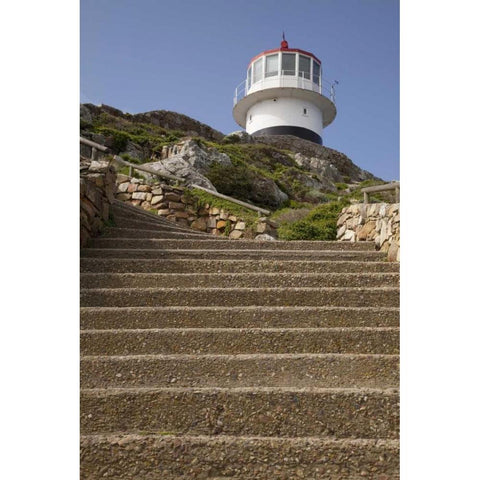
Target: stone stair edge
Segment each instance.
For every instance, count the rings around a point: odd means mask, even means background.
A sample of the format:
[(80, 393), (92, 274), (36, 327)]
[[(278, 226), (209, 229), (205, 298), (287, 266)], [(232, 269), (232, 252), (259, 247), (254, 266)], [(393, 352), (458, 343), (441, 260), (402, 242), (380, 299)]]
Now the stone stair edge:
[[(188, 311), (242, 311), (244, 310), (257, 311), (259, 306), (246, 305), (248, 306), (186, 306), (180, 305), (178, 306), (86, 306), (80, 307), (80, 311), (93, 312), (113, 311), (118, 310), (122, 312), (126, 312), (130, 310), (134, 312), (149, 311), (147, 312)], [(321, 312), (326, 311), (348, 312), (350, 311), (373, 312), (399, 312), (399, 307), (385, 306), (377, 306), (373, 307), (365, 306), (348, 307), (338, 306), (275, 306), (262, 306), (266, 311), (277, 312), (297, 312), (302, 310), (309, 311), (317, 311)]]
[(262, 291), (269, 292), (311, 292), (315, 291), (336, 292), (354, 291), (355, 292), (366, 291), (378, 292), (383, 291), (387, 292), (400, 291), (399, 287), (384, 286), (380, 287), (370, 287), (365, 287), (180, 287), (171, 288), (167, 287), (131, 287), (109, 288), (81, 288), (79, 293), (86, 292), (118, 292), (122, 291), (127, 292), (138, 292), (142, 291), (149, 292), (162, 292), (169, 293), (182, 291), (189, 292), (204, 292), (207, 290), (213, 292), (231, 292), (235, 291), (248, 292), (258, 292)]
[(204, 353), (186, 354), (142, 354), (120, 355), (83, 355), (80, 357), (81, 361), (89, 361), (106, 360), (110, 361), (137, 360), (156, 360), (154, 359), (179, 360), (210, 359), (237, 360), (264, 359), (292, 359), (315, 358), (345, 358), (358, 359), (356, 358), (366, 359), (370, 358), (375, 359), (380, 358), (395, 359), (399, 359), (399, 354), (369, 353), (273, 353), (221, 354)]
[(193, 435), (187, 434), (183, 435), (147, 433), (143, 434), (133, 433), (122, 433), (118, 434), (112, 433), (94, 433), (90, 434), (80, 434), (80, 440), (110, 440), (116, 441), (127, 438), (137, 440), (149, 438), (168, 439), (173, 439), (175, 438), (186, 441), (215, 442), (226, 442), (261, 441), (284, 443), (304, 443), (333, 444), (353, 446), (370, 446), (387, 446), (398, 447), (400, 443), (400, 439), (382, 438), (375, 439), (365, 438), (346, 438), (326, 437), (304, 436), (286, 437), (263, 436), (247, 435), (249, 436), (233, 435)]
[(234, 332), (239, 334), (249, 332), (268, 332), (272, 333), (289, 332), (355, 332), (376, 332), (380, 331), (384, 332), (399, 331), (401, 327), (182, 327), (178, 328), (170, 327), (164, 328), (125, 328), (113, 329), (84, 329), (79, 332), (87, 334), (93, 333), (122, 333), (127, 332), (131, 333), (150, 332), (155, 333), (188, 332), (193, 333), (197, 332), (202, 333), (211, 333)]
[(374, 395), (399, 396), (400, 391), (399, 388), (393, 387), (382, 388), (362, 387), (358, 388), (354, 387), (295, 387), (291, 386), (287, 387), (250, 387), (246, 386), (238, 387), (200, 387), (196, 386), (190, 387), (180, 387), (170, 386), (168, 387), (125, 387), (91, 388), (81, 388), (80, 393), (84, 395), (93, 396), (113, 396), (131, 393), (137, 393), (142, 394), (167, 392), (168, 393), (180, 393), (184, 392), (195, 393), (220, 393), (224, 392), (230, 394), (241, 393), (286, 393), (331, 394)]

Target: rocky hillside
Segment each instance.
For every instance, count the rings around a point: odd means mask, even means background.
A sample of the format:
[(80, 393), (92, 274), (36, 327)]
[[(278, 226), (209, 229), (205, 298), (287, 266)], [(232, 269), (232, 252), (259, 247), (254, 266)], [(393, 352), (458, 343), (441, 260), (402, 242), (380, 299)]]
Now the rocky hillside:
[(357, 167), (346, 155), (329, 148), (291, 136), (252, 137), (244, 132), (235, 132), (226, 136), (220, 132), (187, 116), (173, 112), (160, 110), (138, 114), (129, 114), (105, 105), (82, 104), (80, 108), (81, 125), (81, 135), (111, 148), (113, 152), (133, 163), (146, 164), (155, 169), (185, 178), (188, 184), (197, 184), (246, 201), (275, 210), (284, 206), (294, 206), (300, 203), (315, 204), (327, 202), (349, 193), (368, 183), (381, 181), (368, 172)]

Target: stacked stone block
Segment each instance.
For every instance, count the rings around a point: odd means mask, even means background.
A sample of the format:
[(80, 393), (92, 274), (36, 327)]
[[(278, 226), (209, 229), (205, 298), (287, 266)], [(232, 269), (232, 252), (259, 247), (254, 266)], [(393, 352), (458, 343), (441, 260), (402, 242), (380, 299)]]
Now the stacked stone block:
[(343, 209), (337, 223), (337, 239), (341, 241), (374, 241), (377, 249), (383, 252), (387, 252), (387, 259), (390, 261), (399, 261), (400, 257), (400, 206), (398, 203), (394, 204), (378, 203), (379, 204), (355, 204)]
[(182, 226), (189, 227), (195, 230), (219, 236), (227, 236), (231, 239), (250, 238), (261, 235), (264, 240), (266, 234), (274, 240), (277, 236), (276, 231), (277, 225), (266, 217), (261, 217), (253, 224), (246, 219), (237, 216), (222, 208), (215, 207), (208, 204), (197, 206), (194, 198), (188, 194), (188, 189), (184, 187), (167, 185), (163, 183), (148, 184), (145, 179), (132, 178), (126, 175), (118, 174), (116, 179), (117, 187), (116, 199), (142, 208), (149, 211), (154, 211), (163, 217)]
[(101, 231), (104, 224), (108, 221), (110, 213), (110, 206), (114, 199), (116, 174), (114, 169), (110, 165), (108, 161), (92, 161), (82, 157), (80, 167), (80, 242), (82, 247), (86, 246), (90, 239), (97, 236)]

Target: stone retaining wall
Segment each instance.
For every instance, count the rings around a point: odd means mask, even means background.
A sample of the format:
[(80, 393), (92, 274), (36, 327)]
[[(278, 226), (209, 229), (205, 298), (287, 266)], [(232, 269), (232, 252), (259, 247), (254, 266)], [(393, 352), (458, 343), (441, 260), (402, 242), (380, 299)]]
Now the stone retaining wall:
[(376, 204), (355, 204), (343, 209), (337, 223), (337, 239), (341, 241), (374, 241), (377, 248), (381, 251), (387, 252), (387, 257), (389, 261), (399, 261), (400, 255), (400, 204), (393, 204), (378, 203)]
[(91, 161), (81, 156), (80, 167), (80, 243), (82, 247), (86, 246), (90, 238), (97, 236), (100, 232), (104, 224), (109, 220), (110, 210), (110, 205), (114, 199), (116, 172), (110, 165), (108, 161)]
[(261, 240), (268, 240), (267, 235), (273, 239), (277, 237), (276, 233), (277, 225), (266, 217), (256, 218), (254, 222), (250, 219), (231, 214), (228, 210), (208, 205), (198, 205), (195, 199), (185, 187), (175, 187), (161, 183), (151, 184), (144, 179), (134, 178), (119, 173), (116, 180), (117, 188), (116, 198), (149, 211), (154, 212), (168, 220), (195, 230), (217, 235), (227, 236), (231, 239), (248, 238), (257, 238)]

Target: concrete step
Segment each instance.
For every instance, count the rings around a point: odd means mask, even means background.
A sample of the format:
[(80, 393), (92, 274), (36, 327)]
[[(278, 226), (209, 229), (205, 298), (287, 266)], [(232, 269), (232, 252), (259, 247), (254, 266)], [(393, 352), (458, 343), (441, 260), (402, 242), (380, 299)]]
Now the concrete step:
[(291, 260), (295, 259), (300, 260), (308, 260), (357, 261), (365, 262), (372, 261), (381, 261), (386, 259), (385, 253), (377, 251), (346, 251), (324, 250), (288, 250), (250, 249), (239, 250), (229, 249), (159, 249), (136, 249), (106, 248), (85, 248), (81, 250), (81, 257), (119, 258), (142, 259), (152, 259), (156, 258), (171, 259), (207, 259), (214, 261), (221, 259), (244, 260), (252, 259), (263, 260)]
[(189, 228), (170, 221), (163, 217), (144, 210), (140, 208), (125, 204), (113, 204), (111, 210), (116, 226), (130, 228), (143, 225), (148, 229), (149, 228), (165, 227), (167, 229), (173, 229), (181, 231), (199, 233), (211, 237), (211, 235), (204, 232), (199, 232)]
[(237, 435), (282, 437), (301, 436), (348, 438), (398, 439), (399, 417), (398, 391), (391, 389), (306, 389), (279, 387), (273, 388), (262, 387), (224, 388), (197, 388), (175, 387), (150, 389), (137, 387), (129, 389), (81, 389), (81, 434), (104, 433), (165, 433), (177, 435)]
[(291, 480), (305, 479), (326, 480), (399, 480), (399, 440), (353, 439), (341, 439), (306, 437), (293, 437), (209, 436), (180, 436), (160, 434), (128, 434), (124, 435), (86, 435), (81, 437), (81, 478), (88, 479), (106, 478), (112, 480), (175, 480), (200, 479), (223, 480)]
[[(133, 217), (132, 218), (116, 214), (114, 217), (115, 227), (122, 228), (154, 229), (156, 229), (160, 232), (165, 231), (170, 231), (188, 233), (195, 233), (196, 231), (187, 227), (183, 227), (173, 222), (163, 219), (157, 221)], [(205, 236), (212, 237), (210, 234), (204, 233)]]
[(269, 387), (364, 388), (395, 388), (399, 382), (399, 359), (397, 355), (313, 354), (262, 354), (228, 355), (209, 354), (203, 355), (140, 355), (118, 356), (84, 356), (81, 360), (81, 388), (155, 387), (175, 386), (180, 387)]
[(170, 288), (179, 287), (223, 287), (253, 287), (260, 286), (264, 288), (283, 287), (364, 287), (399, 286), (399, 273), (393, 273), (261, 273), (256, 272), (252, 273), (120, 273), (81, 273), (81, 287), (86, 288), (125, 288), (160, 287), (165, 286)]
[(131, 205), (130, 203), (114, 200), (114, 201), (111, 207), (112, 213), (118, 215), (127, 216), (133, 218), (140, 218), (149, 221), (161, 220), (164, 221), (166, 220), (162, 217), (158, 217), (158, 213), (154, 213), (137, 206)]
[(193, 239), (199, 241), (208, 240), (210, 241), (219, 238), (212, 235), (207, 235), (203, 233), (197, 233), (194, 231), (188, 232), (180, 231), (173, 229), (161, 229), (152, 227), (148, 229), (122, 228), (117, 227), (107, 227), (102, 233), (102, 238), (139, 238), (146, 239), (144, 238), (167, 239)]
[(96, 306), (114, 307), (143, 306), (247, 306), (255, 305), (262, 306), (337, 306), (360, 307), (374, 306), (379, 307), (399, 307), (399, 289), (394, 287), (350, 288), (332, 287), (316, 288), (302, 287), (300, 288), (151, 288), (86, 289), (81, 290), (81, 306), (91, 307)]
[(118, 215), (127, 216), (133, 218), (140, 218), (149, 221), (155, 221), (159, 220), (161, 221), (165, 221), (164, 217), (158, 216), (158, 213), (154, 213), (137, 206), (131, 205), (130, 203), (114, 200), (114, 201), (111, 207), (113, 213)]
[(285, 329), (265, 328), (242, 329), (238, 328), (213, 328), (125, 330), (82, 330), (80, 346), (82, 355), (131, 355), (160, 354), (236, 354), (259, 353), (342, 353), (365, 354), (399, 354), (399, 329), (394, 327), (358, 328), (291, 328)]
[(399, 309), (387, 307), (287, 307), (263, 306), (260, 310), (257, 306), (221, 307), (206, 306), (202, 307), (174, 306), (172, 307), (82, 307), (80, 314), (81, 328), (86, 330), (101, 329), (119, 329), (186, 328), (263, 328), (271, 327), (278, 328), (288, 328), (295, 327), (299, 328), (358, 327), (399, 327)]
[(310, 251), (314, 250), (343, 251), (364, 251), (375, 252), (375, 246), (374, 242), (358, 242), (314, 241), (277, 241), (259, 242), (252, 240), (236, 240), (220, 239), (214, 236), (212, 240), (203, 240), (200, 246), (198, 239), (175, 239), (171, 240), (167, 239), (147, 238), (110, 238), (100, 237), (93, 240), (92, 247), (97, 248), (139, 249), (188, 250), (202, 248), (200, 249), (243, 250), (295, 250)]
[(136, 272), (151, 273), (229, 273), (258, 272), (269, 273), (273, 272), (298, 273), (359, 273), (376, 272), (380, 273), (399, 272), (399, 264), (394, 262), (376, 261), (363, 262), (359, 261), (340, 261), (335, 259), (327, 260), (285, 260), (277, 259), (273, 260), (189, 259), (141, 259), (121, 258), (117, 250), (117, 258), (85, 257), (80, 259), (81, 272), (111, 272), (132, 273)]

